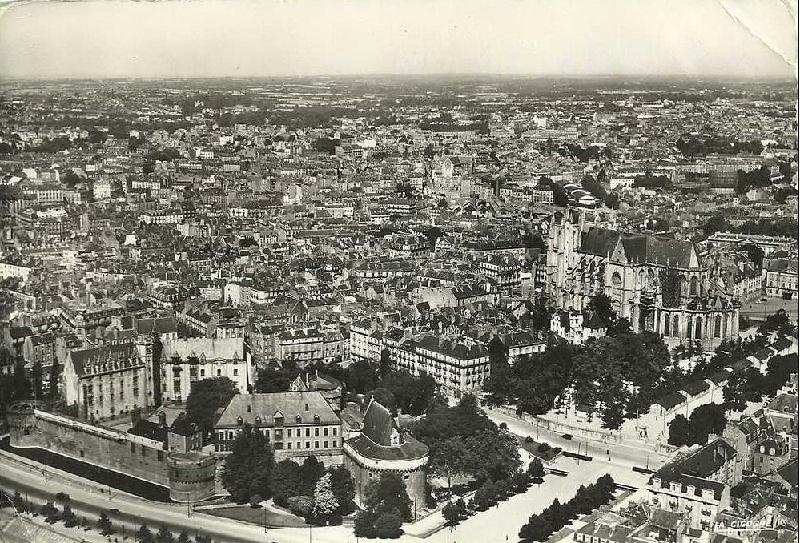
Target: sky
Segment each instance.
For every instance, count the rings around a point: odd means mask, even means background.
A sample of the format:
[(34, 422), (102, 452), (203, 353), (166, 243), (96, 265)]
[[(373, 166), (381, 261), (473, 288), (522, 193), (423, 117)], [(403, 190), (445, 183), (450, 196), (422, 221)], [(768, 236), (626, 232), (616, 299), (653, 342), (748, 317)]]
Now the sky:
[(549, 76), (568, 75), (669, 75), (796, 78), (797, 71), (796, 0), (208, 0), (35, 2), (0, 0), (0, 80), (24, 78), (181, 77), (231, 77), (376, 74), (519, 74)]

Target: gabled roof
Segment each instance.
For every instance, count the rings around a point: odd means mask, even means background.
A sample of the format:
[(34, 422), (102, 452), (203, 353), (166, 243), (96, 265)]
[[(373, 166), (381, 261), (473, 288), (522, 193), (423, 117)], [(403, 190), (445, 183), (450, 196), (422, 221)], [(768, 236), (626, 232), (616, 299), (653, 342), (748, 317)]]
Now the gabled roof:
[(621, 237), (621, 233), (614, 231), (601, 228), (591, 228), (587, 231), (582, 233), (581, 238), (581, 243), (580, 252), (586, 253), (599, 256), (607, 256), (613, 252), (617, 245)]
[[(316, 391), (300, 391), (296, 392), (242, 394), (235, 395), (225, 409), (215, 425), (217, 427), (233, 427), (238, 425), (238, 418), (242, 417), (242, 424), (255, 425), (255, 420), (258, 416), (260, 420), (259, 427), (272, 427), (275, 423), (275, 414), (279, 412), (284, 416), (284, 426), (317, 424), (328, 425), (339, 424), (339, 419), (321, 393)], [(315, 422), (315, 415), (319, 417), (319, 423)]]

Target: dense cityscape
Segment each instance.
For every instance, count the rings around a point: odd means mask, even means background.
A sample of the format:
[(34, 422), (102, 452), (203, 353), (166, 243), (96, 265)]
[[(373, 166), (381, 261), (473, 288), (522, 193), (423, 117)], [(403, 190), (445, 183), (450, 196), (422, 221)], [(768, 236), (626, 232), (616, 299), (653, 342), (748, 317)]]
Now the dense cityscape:
[(798, 152), (796, 82), (665, 78), (365, 77), (226, 79), (17, 81), (0, 85), (0, 540), (12, 542), (346, 542), (377, 538), (409, 542), (786, 543), (798, 540)]

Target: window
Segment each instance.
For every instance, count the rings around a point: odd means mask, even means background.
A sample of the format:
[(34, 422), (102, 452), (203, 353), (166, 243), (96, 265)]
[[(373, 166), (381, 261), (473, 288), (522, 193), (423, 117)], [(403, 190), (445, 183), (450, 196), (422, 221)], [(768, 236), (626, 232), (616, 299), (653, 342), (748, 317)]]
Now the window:
[(287, 445), (287, 449), (292, 449), (292, 442), (289, 442), (285, 445)]
[(326, 439), (323, 443), (323, 448), (328, 448), (328, 445), (329, 443)]
[(234, 368), (233, 370), (233, 374), (234, 376), (238, 376), (238, 368)]
[(306, 437), (310, 437), (310, 428), (306, 428), (305, 431), (305, 435)]
[(317, 448), (319, 448), (319, 441), (315, 441), (314, 443), (315, 443), (314, 447)]
[(292, 437), (292, 430), (291, 428), (287, 428), (286, 430), (287, 434), (286, 433), (287, 437)]
[(200, 375), (201, 377), (205, 377), (205, 369), (200, 369)]
[(157, 451), (157, 457), (158, 461), (163, 461), (164, 458), (163, 451), (159, 451), (161, 450)]
[(333, 434), (331, 435), (336, 436), (337, 436), (337, 429), (335, 426), (333, 429)]
[(326, 426), (323, 430), (323, 436), (326, 437), (328, 436), (329, 430)]
[(146, 457), (147, 449), (143, 446), (142, 445), (141, 454), (143, 458)]
[(333, 440), (332, 443), (332, 447), (335, 448), (337, 447), (337, 440)]
[(307, 449), (311, 448), (310, 446), (310, 442), (308, 441), (306, 441), (305, 444), (305, 448)]
[(217, 369), (217, 377), (221, 377), (221, 369)]
[(315, 430), (314, 433), (315, 437), (319, 437), (320, 434), (318, 426), (313, 429)]
[(135, 454), (135, 450), (136, 448), (135, 443), (130, 443), (130, 450), (132, 454)]

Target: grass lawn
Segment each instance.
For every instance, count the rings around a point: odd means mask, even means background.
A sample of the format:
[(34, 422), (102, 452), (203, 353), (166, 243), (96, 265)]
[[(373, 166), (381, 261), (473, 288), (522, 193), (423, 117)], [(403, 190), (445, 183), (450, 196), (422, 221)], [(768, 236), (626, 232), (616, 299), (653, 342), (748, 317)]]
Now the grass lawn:
[(551, 447), (544, 451), (539, 451), (539, 443), (535, 441), (526, 441), (526, 439), (521, 436), (516, 436), (520, 447), (530, 454), (538, 457), (545, 462), (554, 459), (561, 451), (561, 449), (557, 447)]
[(301, 527), (306, 526), (304, 519), (293, 515), (283, 514), (261, 508), (254, 509), (248, 505), (242, 505), (240, 506), (234, 506), (204, 509), (202, 512), (209, 515), (224, 517), (257, 525), (263, 526), (265, 522), (265, 510), (266, 512), (266, 523), (267, 527), (275, 528), (284, 527)]

